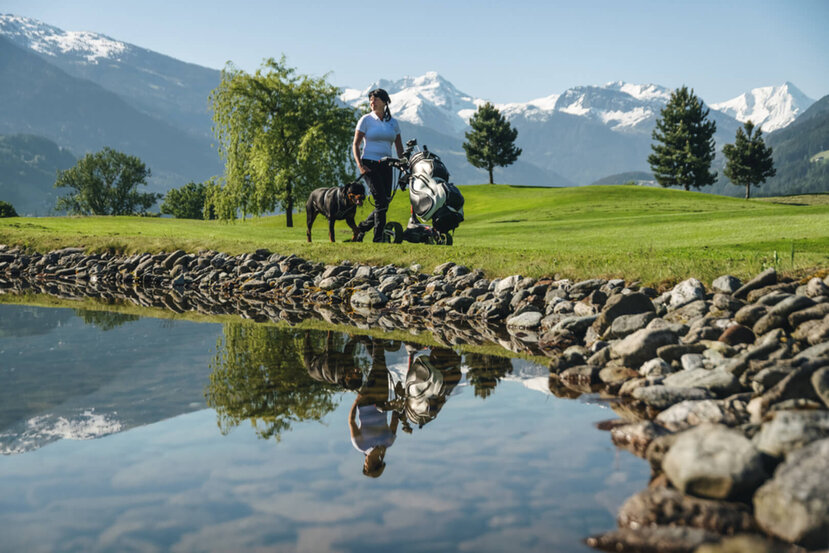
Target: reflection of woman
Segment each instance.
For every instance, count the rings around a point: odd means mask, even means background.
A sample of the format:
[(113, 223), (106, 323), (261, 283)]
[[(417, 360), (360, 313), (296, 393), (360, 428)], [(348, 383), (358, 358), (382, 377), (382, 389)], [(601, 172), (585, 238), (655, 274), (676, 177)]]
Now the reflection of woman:
[(388, 415), (385, 411), (389, 396), (389, 373), (385, 360), (385, 354), (381, 343), (372, 341), (372, 368), (364, 384), (360, 389), (349, 414), (349, 424), (352, 443), (357, 449), (365, 454), (363, 474), (375, 478), (380, 476), (385, 468), (384, 458), (387, 448), (394, 444), (399, 418), (398, 414), (393, 411), (391, 417), (391, 423), (388, 422)]

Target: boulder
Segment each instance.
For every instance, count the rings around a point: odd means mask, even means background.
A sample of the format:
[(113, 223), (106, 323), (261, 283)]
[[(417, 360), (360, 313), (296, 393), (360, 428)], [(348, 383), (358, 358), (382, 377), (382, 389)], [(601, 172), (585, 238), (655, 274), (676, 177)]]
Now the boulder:
[(605, 551), (648, 553), (691, 553), (704, 544), (718, 542), (720, 538), (718, 534), (701, 529), (678, 526), (650, 526), (639, 528), (624, 528), (589, 537), (585, 541), (588, 546)]
[(361, 290), (356, 290), (351, 296), (350, 303), (353, 308), (358, 309), (374, 309), (384, 307), (388, 301), (388, 297), (375, 288), (373, 287), (369, 287)]
[(596, 332), (600, 335), (609, 327), (616, 318), (623, 315), (630, 315), (648, 312), (654, 312), (655, 308), (650, 298), (646, 295), (640, 292), (635, 292), (628, 294), (614, 294), (607, 299), (600, 314), (594, 325)]
[(774, 268), (770, 268), (758, 275), (733, 293), (734, 296), (738, 298), (745, 298), (749, 292), (771, 285), (776, 284), (778, 280), (777, 272)]
[(742, 286), (742, 282), (736, 277), (729, 275), (724, 275), (715, 279), (712, 283), (712, 290), (717, 293), (732, 295)]
[(825, 367), (817, 371), (812, 375), (811, 382), (816, 395), (817, 395), (826, 407), (829, 408), (829, 367)]
[(712, 394), (707, 390), (700, 388), (684, 388), (670, 387), (663, 385), (656, 385), (638, 388), (633, 393), (633, 397), (656, 409), (663, 410), (677, 403), (688, 400), (697, 400), (712, 399)]
[(506, 326), (511, 328), (532, 329), (539, 328), (543, 315), (542, 313), (535, 311), (529, 311), (507, 319)]
[(714, 369), (710, 370), (701, 368), (699, 369), (686, 370), (673, 373), (665, 378), (664, 385), (669, 387), (686, 388), (700, 388), (708, 390), (714, 395), (726, 395), (741, 390), (738, 379), (730, 372), (720, 369)]
[(702, 283), (698, 280), (694, 278), (690, 278), (680, 283), (674, 287), (670, 294), (669, 306), (673, 308), (678, 308), (695, 301), (705, 299), (705, 289)]
[(781, 411), (773, 412), (771, 421), (764, 422), (758, 434), (753, 438), (758, 450), (774, 457), (782, 457), (797, 449), (805, 446), (815, 441), (829, 437), (829, 411), (818, 410), (814, 411)]
[(723, 332), (718, 339), (719, 341), (732, 346), (740, 344), (751, 344), (755, 342), (756, 337), (751, 329), (738, 323), (735, 323), (728, 326)]
[(657, 415), (654, 421), (672, 431), (681, 431), (704, 423), (721, 424), (733, 427), (748, 421), (748, 415), (742, 402), (736, 404), (721, 400), (710, 400), (685, 401), (675, 404)]
[(671, 483), (681, 492), (716, 499), (740, 498), (752, 494), (767, 477), (762, 460), (762, 455), (742, 433), (722, 425), (706, 423), (686, 431), (679, 435), (663, 460), (662, 467)]
[(730, 534), (755, 531), (756, 525), (747, 504), (702, 499), (683, 494), (674, 489), (662, 486), (644, 489), (627, 500), (619, 510), (617, 517), (618, 525), (623, 528), (638, 528), (661, 525), (699, 528), (720, 534)]
[(758, 489), (753, 498), (755, 517), (760, 527), (768, 533), (790, 542), (794, 542), (809, 548), (826, 548), (829, 543), (829, 439), (823, 439), (792, 453), (777, 469), (772, 479)]
[(619, 316), (614, 320), (609, 329), (605, 333), (606, 337), (612, 339), (619, 339), (627, 336), (638, 330), (645, 328), (648, 323), (657, 316), (652, 312), (639, 313), (641, 314), (625, 315)]
[(637, 331), (611, 346), (613, 355), (619, 358), (625, 366), (636, 369), (644, 362), (655, 357), (658, 349), (663, 346), (676, 343), (678, 339), (676, 334), (668, 329), (655, 330), (649, 329), (642, 329)]

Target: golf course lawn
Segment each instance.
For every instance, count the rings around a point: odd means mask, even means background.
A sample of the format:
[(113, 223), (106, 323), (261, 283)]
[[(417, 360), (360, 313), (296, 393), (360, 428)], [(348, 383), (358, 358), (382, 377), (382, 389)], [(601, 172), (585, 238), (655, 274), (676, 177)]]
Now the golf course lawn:
[[(305, 213), (294, 214), (294, 228), (287, 228), (284, 215), (253, 218), (232, 223), (147, 217), (65, 217), (0, 219), (0, 244), (21, 245), (40, 252), (67, 246), (83, 246), (89, 251), (111, 251), (124, 253), (211, 249), (236, 254), (261, 248), (332, 264), (346, 259), (360, 263), (408, 265), (419, 262), (427, 272), (445, 260), (483, 269), (490, 278), (514, 274), (537, 277), (556, 275), (569, 278), (620, 277), (653, 285), (673, 283), (692, 276), (708, 283), (726, 272), (745, 279), (769, 267), (801, 277), (829, 267), (829, 204), (827, 195), (745, 200), (678, 190), (630, 186), (601, 186), (570, 188), (538, 188), (501, 185), (463, 186), (466, 219), (454, 233), (454, 245), (346, 243), (351, 234), (345, 222), (337, 222), (337, 244), (328, 243), (326, 219), (317, 218), (312, 245), (305, 241)], [(407, 193), (396, 193), (387, 220), (407, 223), (409, 208)], [(371, 211), (368, 204), (358, 211), (358, 221)]]

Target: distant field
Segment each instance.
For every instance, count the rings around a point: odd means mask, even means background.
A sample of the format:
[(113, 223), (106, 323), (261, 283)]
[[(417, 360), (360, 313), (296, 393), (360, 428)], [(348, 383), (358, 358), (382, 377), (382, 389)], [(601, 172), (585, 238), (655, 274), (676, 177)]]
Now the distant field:
[[(261, 248), (327, 262), (349, 260), (366, 263), (407, 265), (418, 262), (427, 270), (446, 260), (484, 269), (490, 277), (519, 273), (530, 276), (556, 275), (577, 279), (596, 277), (621, 277), (653, 284), (674, 282), (692, 276), (708, 282), (726, 272), (745, 279), (772, 265), (780, 271), (801, 274), (829, 266), (829, 202), (826, 195), (745, 200), (684, 191), (632, 186), (599, 186), (558, 189), (483, 185), (464, 187), (466, 220), (455, 233), (455, 245), (450, 247), (404, 244), (343, 243), (351, 235), (344, 222), (337, 223), (337, 244), (328, 243), (325, 220), (316, 221), (313, 244), (305, 243), (304, 214), (294, 214), (295, 228), (285, 228), (285, 216), (266, 217), (231, 223), (131, 217), (73, 217), (0, 219), (0, 243), (25, 245), (40, 251), (77, 244), (91, 251), (111, 250), (124, 252), (214, 249), (234, 254)], [(405, 224), (409, 210), (406, 194), (396, 194), (388, 218)], [(371, 208), (364, 206), (361, 217)]]
[(816, 154), (810, 158), (811, 163), (812, 162), (821, 161), (825, 162), (825, 161), (829, 160), (829, 150), (825, 150)]

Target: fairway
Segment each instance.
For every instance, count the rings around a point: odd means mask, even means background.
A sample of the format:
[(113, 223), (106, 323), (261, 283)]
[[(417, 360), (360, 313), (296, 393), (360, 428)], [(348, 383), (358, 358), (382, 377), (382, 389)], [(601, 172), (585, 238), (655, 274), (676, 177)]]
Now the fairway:
[[(78, 244), (92, 251), (147, 252), (210, 249), (236, 254), (261, 248), (331, 263), (347, 259), (355, 262), (404, 265), (420, 263), (426, 271), (445, 260), (484, 269), (490, 278), (516, 273), (534, 277), (558, 275), (566, 278), (619, 277), (651, 284), (674, 282), (692, 276), (707, 282), (726, 272), (744, 279), (772, 266), (783, 272), (800, 274), (829, 267), (829, 207), (824, 196), (802, 196), (792, 204), (781, 203), (786, 199), (743, 200), (701, 193), (632, 186), (602, 186), (571, 188), (542, 188), (482, 185), (460, 187), (465, 197), (465, 222), (456, 230), (453, 247), (407, 244), (345, 243), (351, 234), (344, 222), (337, 222), (337, 244), (328, 243), (325, 219), (316, 221), (313, 244), (305, 243), (305, 213), (294, 214), (294, 228), (285, 228), (285, 215), (256, 218), (231, 223), (136, 217), (69, 217), (0, 219), (0, 243), (22, 245), (41, 251)], [(409, 206), (406, 193), (396, 193), (387, 219), (407, 223)], [(372, 207), (365, 205), (358, 213), (358, 220), (367, 215)]]

